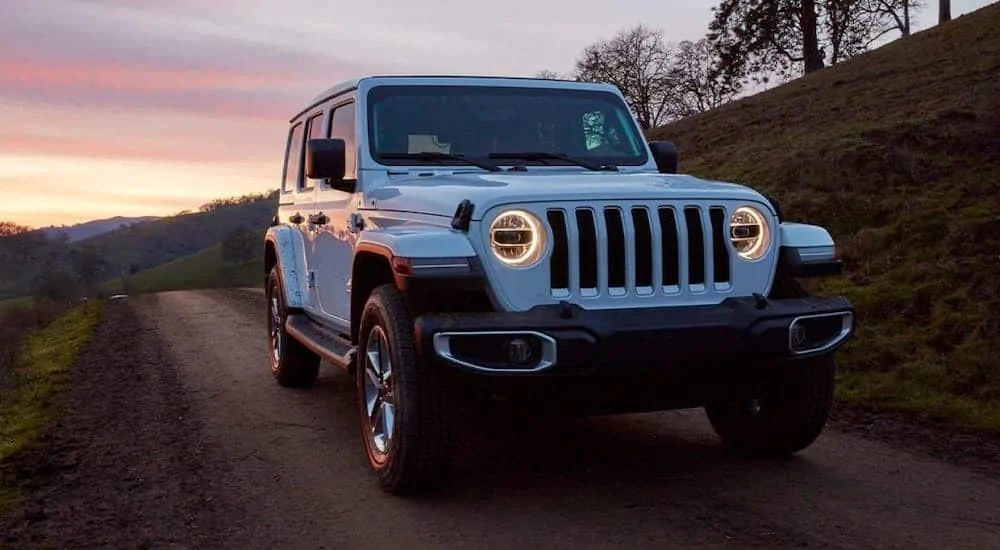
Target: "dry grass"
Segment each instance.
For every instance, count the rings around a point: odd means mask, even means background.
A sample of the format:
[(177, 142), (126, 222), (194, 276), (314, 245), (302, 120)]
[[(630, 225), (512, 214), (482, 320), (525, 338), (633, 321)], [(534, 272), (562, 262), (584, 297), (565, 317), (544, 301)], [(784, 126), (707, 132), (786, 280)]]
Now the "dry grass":
[[(79, 306), (69, 309), (38, 305), (13, 308), (4, 313), (0, 323), (0, 415), (0, 465), (32, 441), (48, 423), (54, 414), (53, 397), (63, 387), (66, 374), (75, 362), (77, 354), (92, 334), (99, 318), (101, 303), (92, 303), (88, 306)], [(10, 505), (13, 490), (0, 478), (0, 513)]]
[(809, 283), (820, 294), (840, 293), (853, 299), (859, 310), (859, 333), (842, 355), (843, 379), (838, 396), (851, 403), (924, 413), (942, 419), (1000, 431), (1000, 369), (989, 352), (1000, 347), (1000, 293), (996, 276), (1000, 260), (1000, 4), (995, 4), (946, 24), (899, 41), (846, 63), (770, 91), (651, 132), (651, 137), (673, 140), (679, 147), (682, 172), (743, 183), (775, 195), (789, 218), (830, 228), (847, 261), (845, 277)]

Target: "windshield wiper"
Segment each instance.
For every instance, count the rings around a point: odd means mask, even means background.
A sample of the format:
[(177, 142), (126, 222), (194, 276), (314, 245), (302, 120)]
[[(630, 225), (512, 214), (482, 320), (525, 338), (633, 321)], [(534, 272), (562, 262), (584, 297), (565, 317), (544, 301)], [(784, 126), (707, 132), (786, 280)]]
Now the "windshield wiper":
[(498, 153), (492, 153), (487, 156), (491, 159), (511, 159), (536, 160), (538, 161), (550, 159), (555, 160), (563, 160), (594, 171), (617, 171), (617, 166), (609, 164), (600, 164), (567, 155), (562, 153), (544, 152), (502, 152)]
[(409, 159), (421, 161), (438, 161), (451, 160), (465, 162), (491, 172), (503, 171), (500, 167), (490, 163), (473, 159), (459, 154), (452, 154), (440, 152), (432, 152), (426, 151), (415, 153), (382, 153), (378, 155), (380, 158), (391, 159)]

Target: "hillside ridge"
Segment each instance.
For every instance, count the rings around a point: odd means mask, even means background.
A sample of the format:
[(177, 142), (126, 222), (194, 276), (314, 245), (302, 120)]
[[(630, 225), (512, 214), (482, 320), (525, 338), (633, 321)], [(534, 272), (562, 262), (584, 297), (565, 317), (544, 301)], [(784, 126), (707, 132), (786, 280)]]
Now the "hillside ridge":
[(159, 216), (142, 216), (134, 217), (116, 216), (111, 218), (97, 219), (66, 226), (47, 226), (36, 229), (47, 237), (57, 239), (57, 241), (63, 234), (68, 242), (76, 242), (142, 223), (163, 219)]

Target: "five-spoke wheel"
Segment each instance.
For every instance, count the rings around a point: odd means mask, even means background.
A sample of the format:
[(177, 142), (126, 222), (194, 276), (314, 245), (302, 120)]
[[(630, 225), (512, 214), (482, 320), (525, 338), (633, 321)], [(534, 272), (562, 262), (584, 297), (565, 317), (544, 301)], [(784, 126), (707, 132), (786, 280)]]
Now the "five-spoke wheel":
[(363, 364), (364, 372), (364, 397), (365, 417), (368, 422), (367, 432), (378, 459), (383, 459), (389, 450), (394, 431), (395, 417), (395, 406), (393, 384), (392, 356), (385, 332), (381, 326), (374, 325), (366, 337), (366, 347)]

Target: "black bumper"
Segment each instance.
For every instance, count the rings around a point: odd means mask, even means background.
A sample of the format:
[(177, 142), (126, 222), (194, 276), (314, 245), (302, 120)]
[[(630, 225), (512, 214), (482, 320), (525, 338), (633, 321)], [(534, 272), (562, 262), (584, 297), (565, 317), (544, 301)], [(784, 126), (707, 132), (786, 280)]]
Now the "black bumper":
[[(740, 365), (778, 363), (832, 353), (851, 337), (854, 327), (854, 311), (851, 302), (844, 297), (771, 300), (750, 298), (729, 298), (717, 305), (614, 310), (586, 310), (569, 304), (537, 307), (525, 312), (453, 314), (427, 314), (414, 320), (417, 350), (425, 360), (487, 375), (537, 376), (602, 372), (629, 372), (642, 367), (655, 369), (692, 368), (736, 362)], [(796, 318), (797, 331), (789, 330)]]

